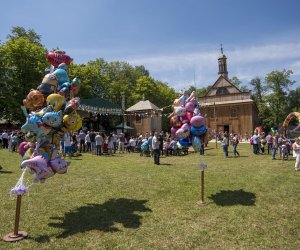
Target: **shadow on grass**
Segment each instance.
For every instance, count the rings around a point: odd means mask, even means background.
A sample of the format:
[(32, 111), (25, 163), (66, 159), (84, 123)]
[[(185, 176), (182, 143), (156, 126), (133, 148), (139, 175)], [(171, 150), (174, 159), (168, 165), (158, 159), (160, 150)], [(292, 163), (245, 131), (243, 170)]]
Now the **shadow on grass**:
[(254, 206), (256, 197), (254, 193), (248, 192), (246, 192), (242, 189), (238, 190), (222, 190), (218, 193), (211, 195), (209, 198), (213, 200), (216, 205), (223, 206), (241, 205), (248, 206)]
[[(49, 223), (49, 226), (65, 229), (57, 238), (65, 238), (72, 235), (92, 230), (97, 230), (105, 232), (114, 232), (121, 231), (115, 224), (122, 224), (126, 228), (132, 228), (134, 229), (140, 227), (141, 223), (141, 216), (136, 212), (152, 212), (152, 210), (146, 207), (145, 204), (148, 200), (137, 200), (122, 198), (117, 199), (111, 199), (102, 204), (87, 204), (65, 214), (64, 217), (51, 217), (52, 220), (57, 220), (60, 222), (53, 223)], [(41, 242), (47, 242), (50, 236), (40, 236), (34, 240)]]
[(0, 173), (7, 174), (14, 173), (11, 171), (0, 170)]

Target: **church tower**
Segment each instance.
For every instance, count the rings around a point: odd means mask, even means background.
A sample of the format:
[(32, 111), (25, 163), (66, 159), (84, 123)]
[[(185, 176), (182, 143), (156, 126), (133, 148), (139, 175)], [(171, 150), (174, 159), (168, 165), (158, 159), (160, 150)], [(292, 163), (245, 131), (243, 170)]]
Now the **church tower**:
[(220, 76), (221, 74), (227, 81), (228, 79), (227, 62), (226, 63), (227, 58), (226, 57), (223, 53), (222, 43), (221, 45), (221, 54), (218, 59), (219, 69), (218, 75)]

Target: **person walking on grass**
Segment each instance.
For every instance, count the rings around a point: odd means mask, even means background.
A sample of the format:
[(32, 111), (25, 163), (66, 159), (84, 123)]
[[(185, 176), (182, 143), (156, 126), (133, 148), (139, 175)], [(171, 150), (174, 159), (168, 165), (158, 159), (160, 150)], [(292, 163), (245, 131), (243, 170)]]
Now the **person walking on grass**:
[[(124, 133), (120, 133), (119, 139), (118, 152), (118, 153), (122, 153), (120, 152), (124, 153), (125, 147), (125, 135)], [(112, 140), (114, 140), (113, 137)]]
[(148, 138), (148, 141), (150, 154), (152, 157), (154, 152), (153, 151), (152, 144), (153, 136), (153, 132), (150, 132), (150, 134)]
[(107, 139), (108, 148), (108, 152), (109, 156), (112, 156), (114, 151), (114, 142), (112, 134), (110, 134)]
[(96, 135), (95, 139), (96, 147), (96, 155), (100, 155), (102, 154), (101, 150), (103, 146), (103, 138), (101, 134), (99, 133), (101, 132), (97, 132)]
[(233, 149), (234, 157), (240, 156), (239, 151), (238, 153), (237, 148), (239, 141), (237, 134), (234, 134), (232, 139), (232, 143)]
[(79, 134), (80, 148), (80, 153), (85, 152), (85, 140), (86, 134), (82, 131), (84, 130), (80, 130)]
[(63, 158), (65, 158), (68, 153), (69, 158), (73, 157), (72, 156), (72, 144), (70, 132), (69, 134), (68, 132), (64, 134), (64, 141), (63, 139), (64, 145), (64, 149)]
[(279, 146), (278, 141), (278, 133), (276, 133), (273, 139), (272, 148), (272, 160), (276, 160), (276, 156), (277, 150)]
[(296, 138), (296, 139), (292, 146), (293, 151), (293, 155), (296, 159), (295, 166), (295, 171), (299, 171), (300, 169), (300, 137)]
[(229, 139), (228, 135), (225, 131), (224, 136), (222, 141), (223, 151), (224, 153), (226, 158), (228, 158), (229, 152), (228, 154)]
[(154, 164), (159, 165), (160, 165), (160, 142), (158, 136), (158, 132), (155, 132), (153, 137), (152, 138), (152, 148), (154, 156)]
[(259, 136), (257, 131), (255, 131), (253, 137), (252, 135), (253, 147), (253, 152), (254, 154), (258, 154), (259, 152), (259, 143), (258, 145), (260, 138), (260, 136)]
[(87, 152), (91, 152), (91, 141), (89, 133), (91, 132), (88, 131), (85, 137), (86, 151)]

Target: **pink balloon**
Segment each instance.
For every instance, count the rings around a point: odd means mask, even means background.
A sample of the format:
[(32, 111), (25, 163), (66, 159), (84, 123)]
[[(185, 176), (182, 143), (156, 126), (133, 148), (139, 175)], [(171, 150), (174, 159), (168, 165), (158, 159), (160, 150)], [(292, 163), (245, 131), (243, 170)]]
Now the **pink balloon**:
[(188, 102), (185, 104), (186, 111), (189, 112), (193, 112), (195, 108), (196, 104), (197, 106), (197, 101), (196, 100), (192, 100)]
[(171, 129), (171, 134), (173, 134), (174, 135), (178, 129), (173, 127)]
[(190, 122), (192, 126), (196, 127), (197, 128), (203, 125), (205, 125), (205, 118), (202, 116), (196, 116), (192, 117)]
[(29, 147), (29, 142), (24, 141), (20, 143), (18, 149), (19, 154), (23, 157), (25, 153)]
[(187, 112), (187, 117), (189, 121), (191, 120), (193, 116), (193, 112)]

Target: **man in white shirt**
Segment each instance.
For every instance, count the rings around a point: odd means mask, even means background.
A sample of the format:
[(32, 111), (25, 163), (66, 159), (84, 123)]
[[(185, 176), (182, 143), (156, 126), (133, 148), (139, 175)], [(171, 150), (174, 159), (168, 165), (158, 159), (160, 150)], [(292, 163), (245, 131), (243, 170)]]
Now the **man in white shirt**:
[(96, 135), (95, 139), (96, 147), (96, 155), (101, 155), (102, 153), (101, 151), (103, 143), (103, 138), (99, 132), (97, 132)]
[(113, 132), (112, 136), (112, 140), (114, 147), (114, 153), (116, 153), (117, 144), (118, 138), (118, 137), (115, 132), (114, 134)]
[(136, 139), (133, 137), (131, 137), (130, 141), (129, 139), (128, 148), (128, 152), (134, 152), (134, 148), (136, 147)]
[(153, 137), (152, 140), (152, 148), (154, 155), (154, 164), (159, 165), (160, 165), (160, 150), (159, 145), (160, 147), (160, 142), (158, 136), (158, 132), (155, 132)]
[(80, 149), (80, 153), (83, 152), (85, 152), (85, 139), (86, 135), (83, 130), (80, 130), (79, 135)]
[(2, 140), (3, 148), (8, 148), (8, 141), (9, 137), (7, 132), (6, 131), (5, 129), (2, 134)]
[(69, 134), (68, 132), (64, 134), (64, 159), (67, 153), (71, 159), (72, 153), (72, 146), (71, 146), (72, 144), (70, 132)]

